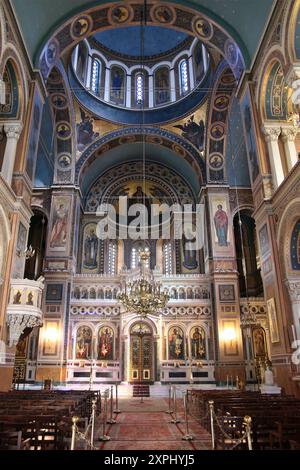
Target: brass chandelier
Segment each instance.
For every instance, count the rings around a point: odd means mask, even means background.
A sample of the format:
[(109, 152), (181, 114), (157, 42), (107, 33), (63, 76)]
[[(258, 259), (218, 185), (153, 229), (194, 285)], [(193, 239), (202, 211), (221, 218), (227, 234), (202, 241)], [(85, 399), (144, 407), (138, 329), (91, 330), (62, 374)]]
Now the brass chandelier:
[(127, 312), (131, 312), (136, 314), (143, 318), (144, 318), (148, 315), (153, 315), (158, 314), (161, 310), (165, 308), (169, 300), (169, 297), (167, 293), (161, 291), (161, 287), (160, 283), (155, 281), (151, 272), (147, 274), (146, 269), (146, 264), (150, 256), (150, 250), (144, 250), (140, 252), (141, 268), (139, 278), (130, 282), (125, 285), (125, 291), (119, 294), (118, 299), (123, 305)]

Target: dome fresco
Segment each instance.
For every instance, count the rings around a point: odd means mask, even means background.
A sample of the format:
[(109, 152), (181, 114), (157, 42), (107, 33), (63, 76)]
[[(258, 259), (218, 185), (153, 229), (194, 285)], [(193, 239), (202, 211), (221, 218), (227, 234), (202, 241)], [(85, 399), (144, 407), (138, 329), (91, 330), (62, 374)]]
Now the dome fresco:
[[(97, 33), (93, 36), (102, 46), (115, 52), (115, 54), (136, 57), (141, 55), (141, 26), (132, 26), (130, 27), (118, 28)], [(155, 26), (146, 26), (144, 29), (144, 56), (146, 57), (160, 55), (180, 46), (190, 36), (184, 33), (172, 29)]]

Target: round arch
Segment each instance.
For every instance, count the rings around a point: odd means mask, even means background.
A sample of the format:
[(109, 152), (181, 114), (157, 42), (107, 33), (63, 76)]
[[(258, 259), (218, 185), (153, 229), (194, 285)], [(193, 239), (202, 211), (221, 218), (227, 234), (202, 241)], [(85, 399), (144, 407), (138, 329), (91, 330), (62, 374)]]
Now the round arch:
[(292, 233), (296, 223), (300, 218), (300, 197), (297, 197), (292, 201), (288, 204), (283, 213), (279, 224), (277, 238), (277, 244), (280, 248), (279, 253), (281, 268), (286, 278), (296, 273), (292, 270), (291, 259), (291, 249), (291, 243)]
[[(79, 42), (97, 32), (114, 28), (120, 26), (140, 25), (144, 12), (144, 1), (138, 0), (124, 4), (113, 5), (109, 3), (88, 9), (69, 19), (55, 31), (52, 31), (52, 37), (45, 43), (41, 47), (35, 58), (39, 65), (45, 79), (48, 75), (49, 69), (66, 51), (71, 49)], [(229, 26), (226, 30), (214, 19), (200, 11), (176, 4), (176, 8), (172, 2), (165, 2), (161, 5), (149, 2), (147, 13), (147, 24), (170, 28), (193, 35), (218, 51), (229, 63), (236, 77), (239, 78), (245, 69), (245, 63), (249, 63), (249, 54), (240, 36), (233, 37), (233, 30), (229, 33)], [(224, 41), (219, 41), (220, 36), (224, 37)], [(50, 37), (51, 31), (47, 36)]]
[(0, 76), (3, 77), (7, 64), (11, 64), (16, 79), (18, 90), (18, 105), (17, 114), (12, 119), (17, 120), (24, 121), (25, 117), (25, 113), (28, 101), (28, 93), (29, 95), (26, 73), (19, 55), (14, 45), (10, 44), (5, 48), (1, 58), (0, 69)]
[(121, 145), (128, 144), (139, 144), (145, 139), (147, 144), (161, 148), (164, 147), (175, 154), (179, 158), (185, 161), (185, 166), (188, 165), (195, 174), (198, 181), (199, 187), (206, 182), (204, 159), (199, 154), (196, 148), (179, 136), (168, 131), (157, 128), (140, 128), (135, 127), (118, 130), (108, 134), (92, 143), (83, 153), (76, 164), (75, 183), (82, 185), (83, 176), (91, 165), (101, 156), (103, 157), (105, 153)]

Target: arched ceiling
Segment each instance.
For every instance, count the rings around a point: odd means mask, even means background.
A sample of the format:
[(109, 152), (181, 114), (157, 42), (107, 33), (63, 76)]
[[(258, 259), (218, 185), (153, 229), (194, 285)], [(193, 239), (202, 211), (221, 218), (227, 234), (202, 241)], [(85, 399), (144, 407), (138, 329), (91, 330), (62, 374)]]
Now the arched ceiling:
[[(180, 4), (200, 11), (214, 20), (231, 34), (244, 52), (244, 58), (248, 67), (255, 54), (270, 16), (277, 0), (192, 0), (174, 0), (168, 3)], [(41, 48), (57, 28), (74, 15), (85, 10), (108, 2), (104, 0), (91, 1), (83, 0), (10, 0), (13, 7), (25, 41), (26, 46), (33, 63), (37, 65)]]
[[(82, 179), (81, 188), (83, 195), (85, 195), (90, 187), (99, 176), (112, 167), (121, 163), (132, 161), (142, 162), (143, 148), (142, 143), (135, 143), (133, 144), (125, 144), (112, 149), (105, 153), (99, 158), (95, 159), (84, 174)], [(195, 196), (197, 195), (200, 189), (199, 179), (192, 167), (177, 154), (169, 149), (165, 148), (165, 147), (147, 143), (146, 146), (146, 162), (153, 162), (160, 163), (172, 169), (182, 176), (189, 184)]]

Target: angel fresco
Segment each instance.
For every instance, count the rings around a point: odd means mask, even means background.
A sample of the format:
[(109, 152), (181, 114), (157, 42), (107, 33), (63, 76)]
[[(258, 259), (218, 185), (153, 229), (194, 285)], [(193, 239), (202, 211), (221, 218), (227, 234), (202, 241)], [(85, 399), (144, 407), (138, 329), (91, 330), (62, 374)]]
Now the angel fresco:
[(94, 127), (94, 120), (89, 116), (81, 109), (80, 110), (81, 118), (81, 122), (77, 124), (77, 149), (82, 152), (84, 148), (88, 145), (92, 143), (95, 139), (99, 137), (99, 133), (94, 132), (93, 125)]
[(173, 127), (180, 129), (182, 132), (182, 137), (188, 140), (196, 147), (201, 151), (203, 150), (204, 140), (204, 132), (205, 130), (204, 121), (201, 119), (198, 125), (194, 119), (194, 115), (192, 115), (187, 122), (182, 125), (177, 125)]

